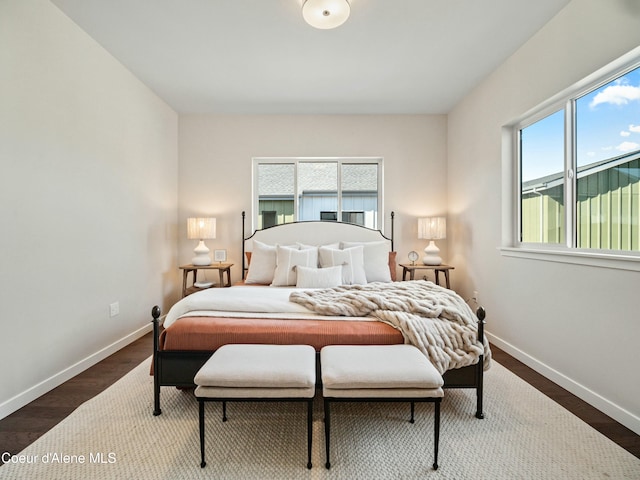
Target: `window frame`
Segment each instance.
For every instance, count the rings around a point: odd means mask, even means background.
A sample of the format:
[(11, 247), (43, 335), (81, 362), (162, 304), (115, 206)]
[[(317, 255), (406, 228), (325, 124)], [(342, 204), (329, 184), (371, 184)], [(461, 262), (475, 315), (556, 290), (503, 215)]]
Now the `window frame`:
[[(297, 191), (298, 189), (298, 163), (337, 163), (337, 178), (338, 186), (337, 191), (338, 211), (343, 212), (340, 208), (342, 204), (342, 191), (341, 187), (342, 183), (342, 164), (376, 164), (378, 168), (377, 183), (377, 213), (376, 218), (377, 230), (383, 231), (384, 227), (384, 191), (383, 193), (384, 162), (383, 157), (378, 157), (252, 157), (252, 229), (255, 230), (259, 224), (259, 202), (257, 169), (259, 164), (294, 164), (294, 170), (295, 174), (294, 181), (294, 222), (299, 222), (299, 207)], [(341, 213), (336, 221), (341, 222)]]
[[(640, 46), (549, 99), (503, 127), (502, 132), (503, 167), (509, 173), (510, 184), (503, 183), (503, 196), (510, 205), (505, 205), (501, 251), (502, 255), (523, 258), (640, 271), (640, 251), (590, 249), (577, 247), (576, 198), (577, 179), (576, 140), (575, 132), (576, 120), (576, 101), (583, 96), (640, 67)], [(564, 138), (564, 152), (565, 237), (562, 243), (521, 242), (522, 226), (521, 200), (522, 196), (520, 134), (521, 130), (560, 110), (563, 110), (565, 119)]]

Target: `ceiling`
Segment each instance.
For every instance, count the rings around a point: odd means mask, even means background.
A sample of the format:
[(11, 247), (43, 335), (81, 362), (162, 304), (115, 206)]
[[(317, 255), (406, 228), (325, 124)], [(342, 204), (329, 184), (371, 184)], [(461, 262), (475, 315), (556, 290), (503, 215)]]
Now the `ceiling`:
[(51, 0), (68, 16), (179, 113), (330, 114), (447, 113), (483, 79), (512, 54), (570, 1), (561, 0), (351, 0), (351, 16), (344, 25), (332, 30), (318, 30), (304, 23), (301, 12), (302, 0)]

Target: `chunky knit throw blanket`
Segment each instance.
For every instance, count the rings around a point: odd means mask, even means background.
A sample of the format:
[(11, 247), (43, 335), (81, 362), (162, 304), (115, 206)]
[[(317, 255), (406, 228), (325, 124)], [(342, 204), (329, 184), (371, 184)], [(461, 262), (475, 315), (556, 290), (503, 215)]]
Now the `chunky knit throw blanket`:
[(463, 299), (453, 291), (423, 280), (411, 281), (384, 283), (376, 282), (363, 285), (351, 285), (325, 289), (295, 291), (290, 294), (290, 301), (300, 304), (317, 313), (325, 315), (361, 316), (371, 316), (396, 328), (403, 334), (406, 343), (413, 344), (422, 351), (441, 374), (448, 370), (477, 363), (480, 355), (484, 354), (484, 369), (489, 368), (491, 353), (486, 338), (482, 346), (477, 337), (477, 318)]

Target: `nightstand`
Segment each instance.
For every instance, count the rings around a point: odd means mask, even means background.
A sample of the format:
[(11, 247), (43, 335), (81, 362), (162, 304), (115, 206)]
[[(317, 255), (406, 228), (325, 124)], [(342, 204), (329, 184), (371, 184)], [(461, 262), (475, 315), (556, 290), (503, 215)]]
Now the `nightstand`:
[(433, 270), (435, 273), (435, 283), (440, 286), (439, 280), (439, 276), (440, 272), (444, 273), (445, 280), (445, 284), (446, 288), (450, 289), (449, 271), (454, 269), (455, 267), (446, 264), (434, 265), (414, 264), (416, 265), (408, 264), (399, 264), (403, 268), (402, 281), (406, 280), (407, 273), (409, 273), (409, 279), (414, 280), (416, 270)]
[[(182, 298), (190, 294), (210, 287), (211, 286), (201, 287), (194, 286), (197, 281), (197, 270), (218, 270), (219, 274), (219, 282), (218, 287), (230, 287), (231, 283), (230, 270), (233, 265), (232, 263), (214, 263), (206, 266), (196, 265), (191, 264), (178, 267), (183, 270)], [(191, 271), (192, 275), (192, 281), (191, 286), (188, 286), (188, 275)], [(224, 280), (224, 275), (226, 272), (226, 283)]]

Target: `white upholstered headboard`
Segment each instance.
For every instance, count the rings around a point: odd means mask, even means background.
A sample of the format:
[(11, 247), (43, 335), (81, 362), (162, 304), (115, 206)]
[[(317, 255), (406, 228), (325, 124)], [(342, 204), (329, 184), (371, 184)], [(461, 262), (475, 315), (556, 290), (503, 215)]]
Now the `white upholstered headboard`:
[(245, 269), (245, 252), (253, 251), (253, 240), (272, 245), (278, 244), (285, 245), (291, 245), (297, 242), (309, 245), (323, 245), (345, 241), (350, 242), (370, 242), (383, 240), (389, 242), (389, 251), (393, 251), (394, 212), (391, 213), (391, 238), (387, 237), (380, 231), (349, 223), (330, 221), (308, 221), (289, 223), (254, 231), (249, 237), (245, 236), (245, 212), (242, 212), (243, 222), (243, 246), (242, 250), (243, 262), (243, 273)]

